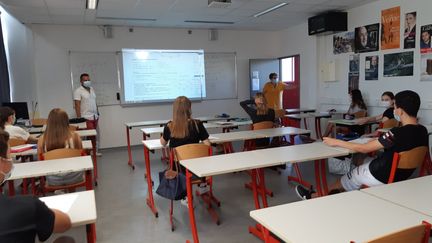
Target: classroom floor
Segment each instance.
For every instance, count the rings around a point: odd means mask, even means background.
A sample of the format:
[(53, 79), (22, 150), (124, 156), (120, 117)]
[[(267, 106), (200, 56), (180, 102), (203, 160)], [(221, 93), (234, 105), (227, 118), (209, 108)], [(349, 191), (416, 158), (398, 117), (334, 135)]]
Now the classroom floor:
[[(187, 208), (181, 205), (179, 201), (175, 203), (174, 213), (176, 225), (175, 231), (171, 232), (169, 222), (169, 201), (155, 194), (155, 202), (159, 212), (159, 218), (155, 218), (145, 203), (147, 191), (147, 186), (144, 180), (144, 173), (143, 150), (142, 146), (134, 146), (132, 150), (135, 163), (135, 170), (130, 169), (127, 165), (127, 148), (106, 149), (101, 151), (104, 155), (98, 158), (99, 177), (98, 185), (95, 190), (97, 207), (97, 222), (96, 226), (98, 243), (116, 243), (121, 242), (125, 243), (144, 242), (184, 242), (192, 239)], [(212, 221), (203, 204), (197, 197), (194, 201), (196, 205), (195, 212), (198, 228), (198, 234), (201, 242), (207, 243), (226, 242), (262, 242), (248, 232), (247, 226), (256, 223), (249, 216), (249, 212), (255, 208), (251, 192), (245, 188), (243, 184), (249, 180), (249, 176), (245, 173), (232, 173), (226, 175), (214, 177), (214, 193), (221, 202), (221, 206), (217, 211), (221, 219), (221, 225), (217, 225)], [(270, 207), (299, 200), (295, 193), (293, 185), (287, 182), (287, 172), (283, 171), (281, 175), (272, 170), (266, 170), (266, 184), (276, 195), (268, 200)], [(163, 170), (164, 166), (160, 160), (160, 153), (150, 155), (152, 162), (152, 177), (156, 185), (158, 172)], [(77, 243), (82, 243), (86, 242), (85, 226), (70, 230), (65, 234), (73, 237)], [(308, 162), (301, 165), (304, 178), (313, 182), (313, 163)], [(48, 242), (51, 242), (57, 237), (53, 235)], [(329, 183), (335, 177), (329, 176)], [(239, 151), (238, 145), (236, 150)]]

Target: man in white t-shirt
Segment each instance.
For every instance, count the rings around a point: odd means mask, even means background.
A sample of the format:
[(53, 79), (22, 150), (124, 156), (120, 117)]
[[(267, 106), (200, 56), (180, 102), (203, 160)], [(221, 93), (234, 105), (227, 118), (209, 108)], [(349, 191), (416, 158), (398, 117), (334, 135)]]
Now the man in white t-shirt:
[[(99, 134), (98, 125), (99, 115), (97, 106), (96, 101), (96, 95), (94, 90), (91, 86), (90, 76), (86, 73), (80, 74), (80, 80), (81, 86), (74, 91), (74, 102), (76, 114), (77, 118), (85, 118), (86, 120), (87, 129), (97, 129), (97, 144), (99, 144)], [(102, 154), (98, 153), (96, 154), (99, 156)]]

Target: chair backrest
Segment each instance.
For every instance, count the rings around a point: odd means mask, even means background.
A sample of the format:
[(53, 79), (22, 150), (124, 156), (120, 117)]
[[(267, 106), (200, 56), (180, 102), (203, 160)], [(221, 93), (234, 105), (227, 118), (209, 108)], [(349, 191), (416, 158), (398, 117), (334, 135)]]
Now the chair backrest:
[(392, 183), (394, 180), (395, 173), (397, 168), (402, 169), (415, 169), (421, 166), (425, 160), (428, 151), (428, 147), (426, 146), (420, 146), (410, 150), (398, 153), (394, 153), (393, 158), (392, 164), (391, 171), (388, 183)]
[(47, 119), (43, 118), (35, 118), (37, 119), (32, 119), (32, 125), (35, 126), (42, 126), (47, 124)]
[(49, 151), (43, 154), (42, 153), (41, 159), (44, 160), (48, 160), (66, 158), (77, 157), (85, 155), (85, 153), (83, 150), (79, 149), (61, 148), (62, 149), (57, 149)]
[(10, 138), (9, 141), (9, 146), (12, 147), (21, 145), (26, 144), (26, 140), (21, 139), (17, 138)]
[(386, 121), (381, 123), (380, 126), (380, 128), (390, 128), (397, 127), (399, 126), (399, 122), (396, 119), (392, 118), (393, 119), (386, 120)]
[(360, 111), (356, 112), (353, 114), (355, 118), (356, 119), (366, 117), (367, 113), (367, 111)]
[(392, 233), (389, 234), (372, 240), (366, 241), (368, 243), (422, 243), (426, 243), (428, 242), (431, 226), (428, 222), (423, 221), (422, 224), (418, 225)]
[(204, 144), (186, 144), (188, 145), (184, 145), (174, 148), (174, 152), (177, 159), (177, 161), (181, 160), (197, 158), (210, 156), (212, 155), (212, 151), (211, 146)]
[(273, 128), (274, 124), (272, 121), (262, 121), (264, 122), (254, 123), (252, 128), (253, 130), (257, 130)]

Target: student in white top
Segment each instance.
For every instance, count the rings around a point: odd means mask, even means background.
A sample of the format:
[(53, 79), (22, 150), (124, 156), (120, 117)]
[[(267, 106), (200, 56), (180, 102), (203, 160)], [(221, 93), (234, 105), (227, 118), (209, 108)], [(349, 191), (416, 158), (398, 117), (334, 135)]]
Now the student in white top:
[[(74, 102), (76, 114), (77, 118), (85, 118), (86, 120), (87, 129), (97, 129), (97, 149), (99, 142), (99, 133), (98, 126), (99, 114), (96, 102), (96, 95), (94, 90), (91, 86), (91, 82), (89, 74), (85, 73), (80, 75), (80, 80), (81, 86), (74, 91)], [(101, 155), (98, 151), (97, 155), (99, 156)]]
[(26, 140), (26, 143), (31, 143), (35, 144), (39, 141), (36, 137), (32, 136), (26, 131), (22, 128), (17, 126), (14, 126), (16, 118), (15, 117), (15, 112), (12, 108), (8, 107), (0, 107), (0, 128), (4, 129), (7, 133), (8, 132), (11, 138)]

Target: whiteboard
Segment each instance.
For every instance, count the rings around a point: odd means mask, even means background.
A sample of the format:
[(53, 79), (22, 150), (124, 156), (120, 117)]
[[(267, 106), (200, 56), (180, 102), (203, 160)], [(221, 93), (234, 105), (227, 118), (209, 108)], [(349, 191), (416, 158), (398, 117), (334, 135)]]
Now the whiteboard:
[[(71, 76), (72, 92), (80, 86), (79, 76), (83, 73), (88, 73), (97, 97), (97, 103), (99, 106), (104, 105), (117, 105), (121, 103), (117, 98), (117, 92), (121, 95), (120, 77), (121, 79), (119, 60), (120, 62), (119, 52), (83, 52), (69, 51), (69, 60)], [(238, 97), (237, 86), (237, 77), (236, 56), (236, 52), (205, 52), (205, 58), (206, 92), (207, 95), (206, 100), (224, 99), (235, 99)]]
[(205, 52), (205, 68), (206, 88), (207, 100), (216, 99), (237, 99), (237, 81), (236, 58), (236, 53), (217, 53)]
[(70, 65), (72, 88), (73, 91), (80, 86), (80, 75), (83, 73), (88, 73), (97, 97), (96, 101), (98, 106), (120, 104), (120, 101), (117, 100), (117, 93), (119, 93), (119, 80), (117, 60), (117, 54), (113, 52), (70, 52)]

